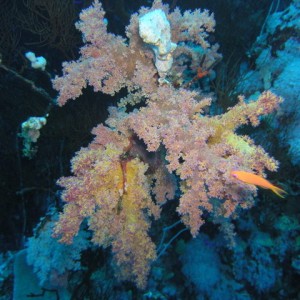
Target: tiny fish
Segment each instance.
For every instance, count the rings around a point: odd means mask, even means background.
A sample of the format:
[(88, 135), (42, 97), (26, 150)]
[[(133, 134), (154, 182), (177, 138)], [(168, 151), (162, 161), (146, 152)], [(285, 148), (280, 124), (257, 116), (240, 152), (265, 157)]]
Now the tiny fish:
[(231, 175), (241, 181), (248, 184), (252, 184), (260, 187), (265, 189), (269, 189), (271, 190), (277, 195), (282, 198), (284, 198), (287, 193), (287, 192), (282, 189), (278, 187), (277, 187), (267, 180), (260, 176), (253, 173), (248, 172), (244, 171), (233, 171), (232, 170)]

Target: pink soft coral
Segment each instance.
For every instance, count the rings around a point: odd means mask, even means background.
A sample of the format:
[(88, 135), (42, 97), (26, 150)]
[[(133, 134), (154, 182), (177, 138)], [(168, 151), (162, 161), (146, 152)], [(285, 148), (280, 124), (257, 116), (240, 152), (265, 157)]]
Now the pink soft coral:
[(80, 224), (87, 217), (89, 228), (93, 233), (92, 241), (99, 246), (107, 247), (111, 245), (116, 262), (120, 267), (118, 272), (119, 278), (135, 280), (139, 288), (144, 288), (149, 270), (150, 262), (156, 258), (155, 247), (147, 233), (150, 225), (150, 216), (159, 217), (160, 209), (152, 200), (150, 193), (150, 182), (145, 174), (148, 166), (137, 158), (122, 158), (122, 154), (128, 145), (128, 139), (107, 128), (100, 126), (96, 131), (103, 134), (96, 137), (89, 147), (81, 149), (72, 161), (72, 171), (74, 176), (61, 178), (58, 183), (65, 188), (62, 197), (65, 202), (64, 211), (54, 229), (54, 236), (59, 237), (62, 243), (72, 243), (73, 237), (77, 234)]
[[(221, 116), (206, 116), (204, 112), (211, 103), (211, 99), (203, 97), (201, 93), (184, 89), (184, 70), (190, 65), (193, 70), (201, 59), (197, 46), (203, 51), (206, 64), (210, 64), (220, 57), (216, 46), (211, 46), (207, 40), (207, 35), (214, 27), (213, 16), (204, 11), (185, 12), (182, 16), (178, 9), (169, 14), (168, 7), (157, 0), (151, 8), (142, 8), (138, 14), (134, 14), (126, 31), (129, 41), (107, 33), (101, 4), (96, 0), (93, 6), (83, 11), (77, 26), (82, 32), (87, 43), (81, 50), (81, 56), (78, 61), (64, 64), (63, 76), (54, 79), (54, 87), (59, 90), (58, 104), (63, 105), (70, 99), (78, 97), (87, 84), (93, 86), (94, 90), (113, 95), (123, 87), (127, 87), (128, 95), (119, 101), (119, 107), (111, 108), (107, 126), (100, 125), (92, 131), (96, 136), (92, 143), (78, 152), (72, 162), (73, 176), (59, 179), (59, 184), (64, 188), (63, 197), (66, 205), (55, 228), (55, 236), (59, 236), (62, 242), (71, 243), (84, 219), (88, 219), (89, 227), (93, 232), (93, 242), (104, 247), (111, 245), (119, 270), (119, 278), (135, 280), (140, 288), (145, 287), (150, 264), (156, 257), (154, 244), (149, 237), (150, 216), (159, 217), (160, 207), (165, 201), (174, 197), (176, 188), (175, 173), (181, 192), (177, 211), (193, 236), (197, 235), (200, 227), (205, 222), (204, 213), (209, 212), (214, 222), (223, 224), (222, 230), (225, 234), (232, 235), (232, 225), (224, 220), (237, 215), (239, 209), (253, 206), (256, 187), (240, 185), (230, 175), (231, 169), (241, 169), (263, 174), (265, 170), (276, 171), (277, 162), (247, 136), (240, 136), (235, 133), (239, 126), (250, 123), (257, 127), (260, 116), (274, 111), (282, 100), (270, 92), (263, 93), (256, 102), (244, 103), (242, 96), (239, 103)], [(138, 17), (157, 8), (163, 10), (171, 24), (173, 38), (182, 45), (174, 52), (174, 64), (170, 74), (170, 82), (160, 85), (158, 81), (151, 48), (144, 44), (138, 34)], [(190, 63), (183, 67), (179, 59), (184, 54)], [(126, 108), (137, 104), (141, 107), (127, 112)]]

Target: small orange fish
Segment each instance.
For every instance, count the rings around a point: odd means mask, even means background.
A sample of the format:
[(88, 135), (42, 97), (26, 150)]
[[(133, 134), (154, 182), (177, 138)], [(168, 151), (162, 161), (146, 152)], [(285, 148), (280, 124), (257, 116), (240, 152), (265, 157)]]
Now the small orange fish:
[(265, 189), (269, 189), (271, 190), (277, 195), (282, 198), (284, 198), (284, 195), (288, 193), (282, 189), (278, 187), (277, 187), (267, 180), (260, 176), (253, 173), (248, 172), (244, 171), (232, 171), (231, 174), (233, 176), (239, 180), (245, 183), (255, 185)]

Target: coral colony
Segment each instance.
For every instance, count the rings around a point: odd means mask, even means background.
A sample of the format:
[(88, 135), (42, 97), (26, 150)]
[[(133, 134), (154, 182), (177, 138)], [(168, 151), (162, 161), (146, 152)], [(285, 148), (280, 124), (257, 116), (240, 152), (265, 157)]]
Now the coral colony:
[(62, 106), (72, 99), (78, 98), (87, 85), (92, 86), (94, 91), (114, 95), (122, 89), (127, 89), (127, 96), (119, 100), (117, 107), (110, 107), (107, 121), (93, 129), (94, 139), (88, 146), (78, 151), (72, 161), (72, 176), (60, 178), (58, 182), (63, 189), (64, 209), (55, 225), (53, 236), (59, 238), (61, 243), (72, 244), (83, 222), (87, 220), (94, 244), (103, 247), (111, 246), (117, 268), (116, 275), (119, 279), (134, 281), (139, 289), (145, 288), (151, 264), (157, 258), (156, 247), (149, 235), (150, 225), (160, 218), (161, 210), (165, 203), (179, 194), (177, 213), (194, 238), (198, 235), (208, 213), (212, 222), (219, 225), (220, 229), (233, 245), (233, 232), (230, 220), (237, 218), (239, 211), (253, 206), (257, 190), (256, 186), (241, 182), (230, 174), (234, 170), (249, 172), (265, 178), (265, 171), (276, 171), (278, 163), (247, 136), (238, 135), (236, 131), (241, 125), (250, 124), (255, 127), (259, 125), (261, 116), (272, 113), (283, 100), (269, 91), (262, 92), (257, 101), (246, 103), (241, 96), (238, 103), (222, 115), (209, 115), (208, 110), (212, 101), (199, 90), (191, 89), (191, 79), (187, 74), (192, 73), (196, 74), (199, 67), (209, 76), (211, 69), (221, 57), (216, 44), (211, 45), (208, 40), (209, 34), (214, 31), (215, 23), (214, 16), (205, 10), (188, 11), (181, 13), (179, 9), (169, 12), (169, 7), (158, 0), (149, 8), (142, 7), (139, 12), (132, 15), (126, 30), (127, 39), (107, 32), (107, 21), (101, 4), (96, 0), (92, 6), (82, 11), (76, 26), (81, 32), (85, 45), (81, 48), (79, 60), (63, 63), (63, 75), (52, 80), (54, 87), (59, 93), (57, 103)]

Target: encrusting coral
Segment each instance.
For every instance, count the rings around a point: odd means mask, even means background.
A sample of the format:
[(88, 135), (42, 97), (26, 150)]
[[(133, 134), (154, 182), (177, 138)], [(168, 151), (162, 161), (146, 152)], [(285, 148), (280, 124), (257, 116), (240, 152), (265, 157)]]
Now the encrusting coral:
[[(247, 124), (258, 125), (260, 116), (273, 112), (283, 100), (268, 91), (263, 93), (257, 101), (246, 104), (241, 96), (238, 104), (222, 115), (216, 116), (204, 115), (212, 100), (199, 93), (185, 88), (185, 71), (195, 72), (200, 64), (210, 66), (221, 56), (217, 52), (217, 45), (209, 45), (206, 38), (214, 28), (214, 17), (206, 11), (188, 11), (182, 15), (178, 9), (170, 13), (167, 6), (155, 0), (151, 8), (141, 8), (138, 14), (134, 14), (127, 29), (128, 41), (107, 32), (102, 7), (98, 1), (81, 13), (77, 28), (82, 31), (86, 44), (81, 50), (81, 56), (77, 61), (64, 64), (63, 76), (54, 79), (54, 87), (59, 91), (58, 104), (63, 105), (70, 99), (74, 99), (81, 95), (83, 88), (90, 84), (97, 91), (113, 95), (125, 86), (129, 94), (119, 101), (119, 106), (110, 108), (110, 115), (105, 125), (100, 125), (94, 129), (95, 139), (87, 148), (82, 148), (72, 160), (73, 176), (61, 178), (58, 183), (64, 188), (63, 199), (66, 203), (53, 234), (65, 243), (71, 243), (83, 220), (87, 218), (89, 227), (93, 234), (93, 243), (104, 247), (111, 246), (118, 269), (118, 278), (134, 280), (139, 288), (145, 288), (151, 262), (156, 258), (155, 246), (148, 234), (152, 219), (159, 219), (161, 206), (168, 200), (174, 198), (177, 181), (181, 192), (177, 210), (184, 224), (189, 228), (192, 235), (196, 236), (204, 221), (203, 212), (210, 212), (213, 221), (220, 224), (220, 217), (224, 219), (235, 218), (239, 209), (253, 206), (256, 187), (236, 181), (230, 174), (232, 170), (251, 171), (263, 176), (266, 170), (275, 171), (278, 163), (247, 136), (240, 136), (235, 132), (239, 126)], [(170, 23), (172, 42), (178, 45), (173, 53), (173, 65), (163, 82), (158, 80), (152, 48), (143, 42), (138, 30), (139, 18), (156, 9), (162, 10)], [(142, 106), (129, 111), (129, 107), (138, 103)], [(231, 227), (224, 225), (224, 231)]]

